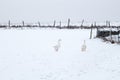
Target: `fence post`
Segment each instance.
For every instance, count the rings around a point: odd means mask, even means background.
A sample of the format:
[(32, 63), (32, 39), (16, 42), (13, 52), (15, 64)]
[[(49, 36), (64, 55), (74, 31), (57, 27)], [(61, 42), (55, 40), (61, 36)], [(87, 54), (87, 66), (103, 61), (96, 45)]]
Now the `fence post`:
[(96, 27), (96, 22), (94, 22), (94, 27)]
[(40, 22), (39, 21), (38, 24), (40, 28), (41, 26)]
[(61, 20), (59, 25), (60, 27), (61, 29)]
[(106, 21), (106, 27), (108, 27), (109, 23), (109, 21)]
[(107, 26), (108, 20), (107, 22), (106, 20), (106, 28)]
[(118, 29), (118, 43), (119, 41), (119, 37), (120, 39), (119, 35), (120, 31), (119, 30), (119, 25), (117, 29)]
[(68, 19), (68, 24), (67, 26), (69, 29), (70, 25), (70, 19)]
[(99, 31), (98, 27), (96, 27), (97, 31), (97, 33), (96, 37), (99, 37)]
[(24, 22), (23, 20), (22, 23), (23, 27), (25, 27)]
[(83, 19), (81, 23), (81, 29), (83, 27), (84, 19)]
[(53, 27), (55, 27), (56, 23), (55, 19), (54, 22)]
[(109, 24), (110, 32), (110, 40), (112, 43), (112, 25), (111, 27), (110, 22), (109, 20)]
[(93, 24), (91, 24), (91, 28), (90, 35), (90, 39), (92, 39), (92, 32)]
[(10, 29), (11, 24), (10, 19), (8, 22), (8, 26)]

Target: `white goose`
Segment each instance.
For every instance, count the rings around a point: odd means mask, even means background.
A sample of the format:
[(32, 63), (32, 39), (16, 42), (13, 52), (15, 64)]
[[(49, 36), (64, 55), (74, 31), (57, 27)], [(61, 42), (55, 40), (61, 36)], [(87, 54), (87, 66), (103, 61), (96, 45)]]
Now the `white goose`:
[(86, 47), (87, 48), (85, 40), (84, 39), (84, 44), (82, 45), (81, 50), (82, 52), (86, 51)]
[(61, 47), (61, 43), (60, 43), (62, 40), (60, 38), (55, 46), (53, 46), (56, 52), (58, 52), (59, 48)]

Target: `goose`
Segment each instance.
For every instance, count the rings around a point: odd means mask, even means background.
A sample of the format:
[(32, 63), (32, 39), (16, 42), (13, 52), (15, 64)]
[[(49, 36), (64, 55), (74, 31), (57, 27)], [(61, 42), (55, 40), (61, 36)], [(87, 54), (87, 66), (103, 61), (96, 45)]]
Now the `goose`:
[(58, 40), (58, 41), (56, 45), (54, 46), (53, 46), (56, 52), (58, 52), (59, 48), (61, 47), (61, 43), (59, 43), (63, 40), (59, 39)]
[(84, 42), (81, 48), (82, 53), (83, 52), (86, 51), (86, 47), (87, 48), (85, 40), (84, 41)]

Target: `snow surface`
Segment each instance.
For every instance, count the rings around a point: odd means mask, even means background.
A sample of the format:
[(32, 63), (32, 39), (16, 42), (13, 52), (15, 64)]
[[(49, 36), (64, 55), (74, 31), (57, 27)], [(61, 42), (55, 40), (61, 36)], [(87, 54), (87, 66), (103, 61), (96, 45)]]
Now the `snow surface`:
[[(31, 30), (33, 29), (24, 30), (20, 30), (12, 29), (10, 30), (0, 30), (0, 80), (120, 80), (120, 46), (116, 44), (112, 44), (104, 42), (102, 40), (94, 38), (89, 40), (89, 36), (90, 30), (67, 30), (47, 29), (39, 29)], [(58, 39), (61, 39), (61, 46), (58, 52), (55, 52), (53, 46), (57, 44)], [(85, 39), (86, 43), (87, 49), (85, 53), (81, 51), (81, 47)], [(96, 30), (95, 32), (95, 29), (93, 33), (94, 33), (93, 37), (95, 37)]]

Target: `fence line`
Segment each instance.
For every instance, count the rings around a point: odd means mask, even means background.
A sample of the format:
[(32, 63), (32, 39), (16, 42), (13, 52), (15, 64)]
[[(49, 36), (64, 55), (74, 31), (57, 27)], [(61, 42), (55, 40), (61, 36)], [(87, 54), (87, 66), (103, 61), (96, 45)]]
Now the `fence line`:
[(119, 28), (120, 27), (119, 23), (118, 25), (111, 23), (110, 27), (109, 25), (110, 21), (106, 21), (105, 23), (101, 23), (93, 22), (95, 23), (90, 23), (84, 20), (80, 21), (82, 22), (78, 22), (74, 24), (73, 24), (69, 18), (67, 22), (63, 22), (61, 21), (57, 22), (56, 20), (52, 21), (54, 22), (50, 24), (51, 23), (43, 24), (39, 21), (36, 23), (25, 23), (25, 21), (23, 21), (20, 23), (12, 23), (9, 19), (8, 23), (4, 24), (6, 23), (2, 24), (1, 22), (0, 27), (1, 28), (24, 28), (25, 27), (30, 28), (34, 27), (45, 28), (51, 28), (66, 29), (80, 29), (78, 28), (84, 29), (82, 28), (87, 29), (91, 29), (91, 24), (94, 24), (92, 26), (93, 30), (95, 28), (111, 28), (109, 27), (114, 28)]

